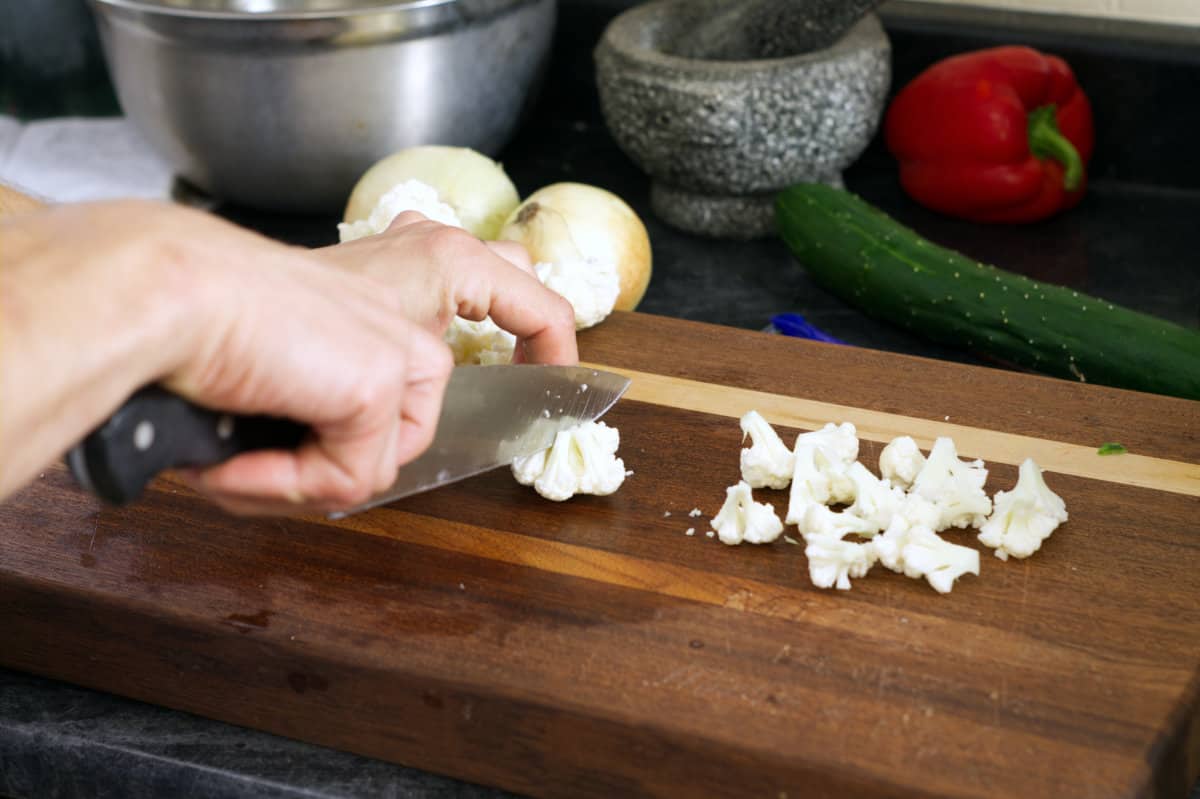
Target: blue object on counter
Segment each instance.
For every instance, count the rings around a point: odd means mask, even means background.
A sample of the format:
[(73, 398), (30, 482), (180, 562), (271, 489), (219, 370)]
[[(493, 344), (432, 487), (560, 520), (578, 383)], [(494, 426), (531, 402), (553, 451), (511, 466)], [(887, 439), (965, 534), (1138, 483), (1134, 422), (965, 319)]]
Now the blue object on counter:
[(807, 321), (802, 315), (795, 313), (783, 313), (772, 316), (770, 328), (783, 335), (837, 344), (842, 344), (846, 343), (820, 330)]

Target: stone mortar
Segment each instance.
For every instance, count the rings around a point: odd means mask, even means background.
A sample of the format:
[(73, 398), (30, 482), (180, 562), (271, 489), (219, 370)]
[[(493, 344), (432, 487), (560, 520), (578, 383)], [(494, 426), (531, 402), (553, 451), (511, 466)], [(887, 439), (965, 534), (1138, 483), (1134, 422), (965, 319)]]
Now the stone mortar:
[(669, 53), (699, 25), (728, 7), (729, 0), (655, 0), (621, 14), (610, 23), (595, 51), (600, 101), (607, 126), (620, 147), (652, 178), (651, 208), (667, 223), (690, 232), (714, 237), (749, 239), (774, 232), (773, 197), (778, 190), (798, 182), (824, 182), (840, 186), (842, 171), (863, 152), (877, 129), (891, 80), (890, 43), (876, 15), (867, 13), (830, 47), (796, 56), (737, 61), (683, 58)]

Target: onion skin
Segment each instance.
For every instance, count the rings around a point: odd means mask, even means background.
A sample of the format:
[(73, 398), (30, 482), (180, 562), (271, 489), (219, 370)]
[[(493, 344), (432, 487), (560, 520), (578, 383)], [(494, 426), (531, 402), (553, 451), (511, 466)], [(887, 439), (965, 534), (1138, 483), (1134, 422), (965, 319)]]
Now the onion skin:
[(467, 230), (481, 239), (495, 239), (506, 219), (519, 204), (519, 193), (500, 165), (486, 156), (468, 148), (437, 145), (424, 145), (404, 149), (382, 159), (368, 169), (354, 186), (345, 209), (343, 221), (349, 223), (367, 219), (382, 196), (395, 186), (412, 178), (435, 188), (441, 200), (454, 208)]
[(565, 248), (575, 254), (616, 263), (621, 288), (614, 306), (616, 310), (630, 311), (635, 309), (645, 294), (652, 274), (652, 252), (648, 234), (640, 218), (620, 197), (603, 189), (585, 184), (566, 182), (547, 186), (533, 193), (511, 214), (499, 234), (499, 238), (519, 242), (527, 248), (533, 261), (556, 262)]

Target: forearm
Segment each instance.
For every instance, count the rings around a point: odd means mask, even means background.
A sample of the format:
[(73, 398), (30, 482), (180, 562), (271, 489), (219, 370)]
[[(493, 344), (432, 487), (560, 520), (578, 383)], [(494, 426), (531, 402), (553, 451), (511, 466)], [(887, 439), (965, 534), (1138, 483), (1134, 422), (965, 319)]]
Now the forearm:
[(93, 428), (133, 390), (167, 372), (183, 338), (180, 327), (182, 303), (172, 299), (170, 283), (178, 271), (169, 264), (152, 264), (154, 247), (121, 245), (93, 248), (73, 246), (70, 231), (88, 225), (112, 225), (121, 212), (108, 207), (58, 209), (0, 219), (0, 499), (21, 486)]

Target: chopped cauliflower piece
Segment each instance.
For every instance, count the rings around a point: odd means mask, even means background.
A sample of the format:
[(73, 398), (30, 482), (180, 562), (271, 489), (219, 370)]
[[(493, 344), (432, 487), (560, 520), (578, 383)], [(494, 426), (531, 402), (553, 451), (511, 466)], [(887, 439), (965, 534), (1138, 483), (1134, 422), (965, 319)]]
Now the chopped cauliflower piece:
[(808, 562), (810, 578), (814, 585), (821, 588), (835, 587), (841, 590), (847, 590), (851, 588), (850, 578), (864, 577), (878, 558), (870, 542), (844, 541), (845, 536), (853, 533), (868, 534), (869, 525), (848, 513), (835, 513), (824, 505), (816, 504), (808, 507), (800, 529), (806, 544), (805, 552)]
[(909, 436), (901, 436), (894, 439), (884, 447), (880, 455), (879, 464), (881, 476), (890, 481), (892, 485), (898, 486), (906, 490), (910, 488), (917, 475), (925, 463), (925, 458), (913, 438)]
[(958, 577), (968, 573), (978, 576), (980, 565), (978, 550), (952, 543), (943, 539), (927, 527), (913, 526), (909, 530), (902, 554), (905, 574), (910, 577), (924, 576), (929, 585), (941, 594), (949, 593)]
[(459, 217), (451, 206), (441, 201), (436, 189), (420, 181), (411, 179), (397, 185), (381, 196), (367, 219), (348, 223), (338, 223), (340, 242), (346, 242), (384, 232), (396, 217), (406, 211), (417, 211), (433, 221), (462, 228)]
[(795, 466), (792, 478), (786, 522), (790, 524), (800, 524), (810, 506), (817, 505), (822, 506), (830, 500), (830, 478), (822, 467), (829, 463), (823, 452), (813, 445), (797, 446), (794, 454)]
[(892, 522), (884, 533), (871, 541), (879, 560), (885, 567), (914, 579), (924, 577), (931, 586), (940, 593), (948, 593), (959, 576), (966, 573), (979, 574), (979, 558), (976, 550), (948, 542), (938, 536), (930, 526), (941, 519), (941, 511), (936, 505), (917, 495), (908, 495), (901, 510), (893, 516)]
[(516, 337), (498, 326), (488, 316), (479, 322), (456, 316), (445, 333), (444, 339), (451, 348), (456, 365), (490, 365), (511, 363), (515, 347)]
[(994, 548), (995, 557), (1005, 560), (1010, 556), (1023, 559), (1034, 553), (1058, 526), (1069, 519), (1064, 501), (1046, 485), (1040, 467), (1028, 457), (1020, 466), (1017, 484), (1011, 492), (998, 491), (994, 498), (994, 512), (983, 524), (978, 539), (987, 546)]
[(877, 531), (871, 523), (848, 511), (836, 512), (824, 505), (817, 504), (809, 507), (799, 525), (798, 529), (806, 539), (810, 536), (840, 538), (851, 534), (869, 537), (875, 535)]
[(552, 446), (529, 456), (515, 458), (512, 464), (513, 475), (521, 484), (532, 485), (541, 496), (554, 501), (563, 501), (577, 494), (609, 495), (616, 491), (625, 479), (624, 462), (615, 455), (619, 445), (619, 431), (603, 422), (588, 422), (558, 433)]
[(796, 452), (803, 446), (814, 446), (819, 452), (817, 461), (822, 473), (828, 477), (830, 485), (830, 501), (834, 503), (848, 503), (854, 500), (854, 486), (846, 475), (846, 471), (857, 458), (859, 447), (856, 428), (852, 423), (845, 422), (839, 425), (828, 423), (819, 430), (801, 434), (797, 438), (793, 448)]
[(582, 330), (593, 326), (604, 320), (613, 310), (620, 291), (620, 279), (616, 264), (602, 261), (592, 258), (580, 258), (552, 263), (544, 262), (537, 263), (534, 268), (538, 278), (545, 286), (568, 300), (574, 309), (576, 330)]
[(855, 487), (847, 472), (857, 457), (859, 444), (854, 425), (850, 423), (836, 425), (829, 423), (819, 430), (798, 435), (794, 447), (794, 467), (786, 521), (790, 524), (800, 524), (809, 506), (814, 504), (847, 503), (855, 499)]
[(992, 502), (983, 489), (988, 472), (981, 460), (966, 462), (959, 459), (952, 439), (945, 437), (937, 438), (928, 458), (912, 483), (911, 491), (934, 502), (941, 511), (941, 518), (934, 531), (940, 531), (952, 526), (962, 528), (981, 525), (992, 510)]
[(752, 410), (741, 417), (740, 424), (744, 441), (747, 434), (752, 440), (752, 447), (741, 449), (740, 462), (742, 479), (753, 488), (769, 487), (777, 489), (786, 488), (791, 480), (794, 466), (794, 456), (768, 422), (756, 411)]
[(856, 428), (850, 421), (839, 424), (828, 423), (818, 430), (798, 435), (795, 443), (796, 447), (810, 444), (824, 450), (832, 461), (840, 462), (847, 467), (857, 459), (859, 447)]
[(856, 461), (849, 468), (846, 473), (854, 486), (855, 499), (852, 505), (846, 511), (861, 519), (876, 532), (882, 531), (889, 526), (895, 513), (900, 509), (905, 497), (903, 490), (892, 487), (888, 481), (877, 478), (860, 462)]
[(783, 525), (774, 511), (773, 505), (766, 503), (760, 503), (753, 500), (751, 486), (744, 480), (727, 489), (726, 500), (719, 512), (712, 520), (712, 526), (723, 544), (736, 545), (744, 542), (758, 544), (771, 542), (777, 539), (783, 529)]

